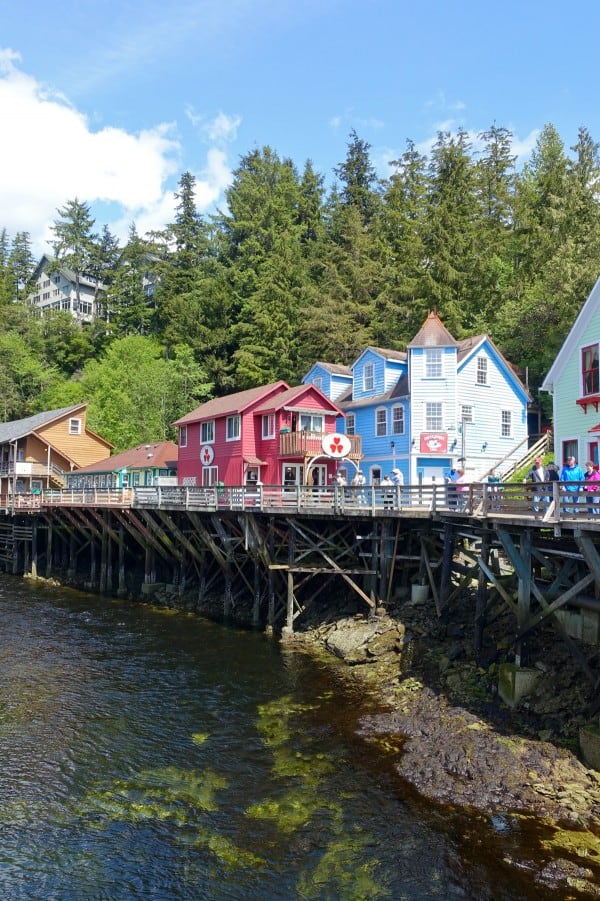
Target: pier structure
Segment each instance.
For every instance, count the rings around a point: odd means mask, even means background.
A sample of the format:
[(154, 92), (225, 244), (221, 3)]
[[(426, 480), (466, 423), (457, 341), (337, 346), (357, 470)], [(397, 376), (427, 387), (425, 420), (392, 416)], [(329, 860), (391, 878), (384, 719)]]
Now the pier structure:
[(600, 509), (587, 502), (583, 484), (580, 497), (563, 494), (557, 482), (540, 501), (532, 485), (503, 485), (501, 492), (488, 484), (471, 484), (459, 496), (442, 485), (353, 488), (349, 487), (158, 488), (50, 492), (18, 498), (0, 514), (0, 565), (7, 572), (55, 579), (104, 594), (152, 600), (160, 588), (167, 587), (175, 605), (193, 596), (200, 607), (207, 597), (219, 598), (225, 617), (243, 611), (249, 622), (289, 636), (304, 613), (344, 590), (356, 599), (356, 609), (370, 615), (422, 588), (439, 617), (452, 617), (452, 603), (461, 592), (469, 591), (473, 599), (474, 647), (476, 656), (483, 654), (487, 624), (501, 611), (510, 614), (511, 629), (505, 640), (516, 667), (528, 666), (528, 641), (536, 631), (552, 624), (591, 683), (596, 707), (600, 707), (600, 677), (595, 662), (600, 641)]

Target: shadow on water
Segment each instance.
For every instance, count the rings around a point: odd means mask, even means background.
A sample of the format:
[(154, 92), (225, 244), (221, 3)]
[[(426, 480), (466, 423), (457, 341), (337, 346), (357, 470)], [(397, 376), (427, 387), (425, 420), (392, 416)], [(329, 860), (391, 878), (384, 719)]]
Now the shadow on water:
[(261, 634), (223, 627), (199, 618), (58, 589), (34, 587), (2, 576), (0, 590), (2, 668), (0, 674), (0, 827), (2, 831), (0, 890), (3, 896), (28, 899), (151, 898), (158, 899), (427, 899), (431, 898), (514, 899), (563, 897), (535, 884), (534, 874), (507, 861), (528, 859), (540, 838), (515, 819), (467, 815), (428, 804), (392, 772), (392, 750), (363, 743), (355, 734), (358, 719), (373, 703), (334, 671), (281, 647)]

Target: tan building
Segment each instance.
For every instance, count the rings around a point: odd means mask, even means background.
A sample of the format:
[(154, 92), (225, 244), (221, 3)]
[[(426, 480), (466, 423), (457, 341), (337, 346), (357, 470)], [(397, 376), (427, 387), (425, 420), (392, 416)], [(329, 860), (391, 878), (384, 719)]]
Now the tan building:
[(14, 495), (37, 493), (47, 488), (65, 488), (67, 473), (109, 457), (113, 445), (87, 428), (86, 421), (87, 404), (80, 404), (75, 406), (39, 413), (24, 419), (0, 424), (0, 507), (10, 507)]

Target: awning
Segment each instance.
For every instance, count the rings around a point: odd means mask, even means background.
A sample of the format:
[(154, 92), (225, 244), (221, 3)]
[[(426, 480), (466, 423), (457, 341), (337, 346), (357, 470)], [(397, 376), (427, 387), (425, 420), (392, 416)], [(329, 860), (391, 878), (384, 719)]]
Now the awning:
[(262, 466), (267, 465), (267, 463), (254, 456), (248, 456), (244, 455), (243, 458), (244, 463), (253, 466)]
[(599, 424), (588, 430), (589, 433), (600, 433), (600, 422)]

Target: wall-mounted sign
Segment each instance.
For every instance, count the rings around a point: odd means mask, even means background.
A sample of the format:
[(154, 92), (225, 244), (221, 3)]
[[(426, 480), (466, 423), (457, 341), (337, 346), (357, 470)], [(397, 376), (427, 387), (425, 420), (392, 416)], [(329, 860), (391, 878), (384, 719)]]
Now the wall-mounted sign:
[(214, 459), (214, 448), (210, 445), (205, 445), (201, 447), (200, 454), (200, 458), (202, 465), (207, 466), (211, 465)]
[(429, 432), (420, 434), (420, 451), (423, 453), (447, 453), (448, 447), (448, 438), (447, 433), (435, 432)]
[(324, 454), (334, 459), (340, 459), (345, 457), (350, 453), (351, 447), (351, 442), (348, 436), (338, 433), (325, 435), (322, 440), (322, 447)]

